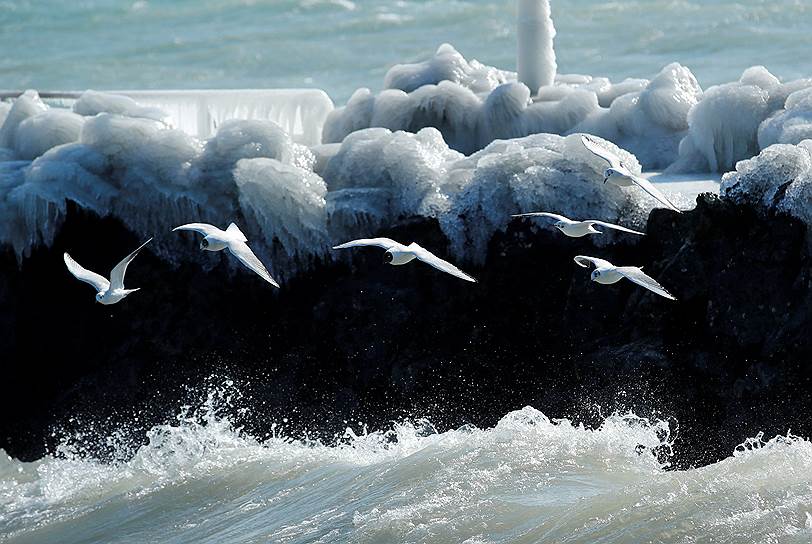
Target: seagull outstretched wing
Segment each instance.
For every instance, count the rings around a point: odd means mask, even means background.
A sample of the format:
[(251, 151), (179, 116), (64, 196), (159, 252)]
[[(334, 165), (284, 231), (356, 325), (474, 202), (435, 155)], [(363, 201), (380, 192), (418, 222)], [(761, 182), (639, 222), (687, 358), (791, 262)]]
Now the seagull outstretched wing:
[(394, 247), (401, 249), (406, 248), (403, 245), (391, 239), (385, 238), (373, 238), (369, 239), (360, 239), (352, 241), (334, 247), (331, 249), (342, 249), (356, 247), (370, 246), (379, 247), (387, 250)]
[(608, 261), (602, 259), (586, 256), (575, 256), (574, 261), (580, 266), (586, 268), (593, 266), (596, 268), (612, 268), (615, 266)]
[(274, 280), (264, 265), (248, 246), (245, 242), (235, 239), (229, 243), (228, 247), (230, 252), (247, 267), (269, 283), (278, 288), (281, 286)]
[(682, 213), (667, 197), (648, 180), (640, 176), (632, 174), (628, 176), (636, 185), (658, 201), (664, 206), (677, 212)]
[(659, 295), (672, 300), (677, 300), (674, 296), (669, 293), (666, 289), (655, 280), (646, 274), (638, 267), (618, 267), (616, 270), (627, 279)]
[(592, 225), (593, 225), (616, 230), (624, 232), (629, 233), (640, 235), (645, 235), (645, 233), (638, 231), (633, 230), (622, 226), (595, 220), (590, 220), (585, 222)]
[(124, 278), (127, 268), (130, 263), (144, 247), (152, 241), (152, 237), (144, 243), (126, 257), (113, 268), (110, 275), (110, 287), (115, 290), (115, 289), (124, 289)]
[(592, 153), (608, 162), (611, 167), (617, 170), (627, 171), (627, 170), (619, 156), (599, 143), (593, 136), (584, 133), (581, 137), (583, 145)]
[(77, 262), (66, 252), (65, 252), (63, 256), (65, 264), (72, 275), (78, 279), (93, 286), (97, 293), (107, 291), (110, 287), (110, 282), (102, 276), (83, 267)]
[(180, 226), (174, 228), (173, 231), (184, 230), (193, 231), (197, 232), (206, 236), (223, 232), (218, 228), (212, 225), (203, 223), (191, 223)]
[(472, 277), (461, 270), (454, 265), (434, 255), (434, 254), (415, 243), (413, 243), (408, 246), (408, 250), (414, 253), (417, 258), (422, 261), (437, 269), (467, 281), (475, 283), (477, 280)]
[(531, 213), (527, 213), (512, 215), (512, 217), (546, 217), (554, 219), (561, 221), (570, 222), (570, 219), (562, 215), (546, 212), (533, 212)]

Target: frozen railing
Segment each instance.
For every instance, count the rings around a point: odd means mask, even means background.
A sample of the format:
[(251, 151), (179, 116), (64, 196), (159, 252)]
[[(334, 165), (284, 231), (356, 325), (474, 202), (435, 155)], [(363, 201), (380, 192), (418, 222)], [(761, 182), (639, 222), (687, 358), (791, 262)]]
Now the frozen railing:
[[(232, 119), (267, 119), (275, 122), (284, 128), (296, 142), (308, 145), (321, 144), (322, 127), (327, 116), (334, 108), (333, 102), (324, 91), (317, 89), (238, 89), (234, 90), (138, 90), (104, 91), (131, 97), (143, 106), (156, 107), (168, 114), (174, 126), (201, 139), (209, 138), (225, 120)], [(80, 96), (81, 92), (40, 92), (40, 97), (44, 100), (68, 106)], [(20, 95), (21, 91), (2, 91), (0, 99), (13, 98)]]

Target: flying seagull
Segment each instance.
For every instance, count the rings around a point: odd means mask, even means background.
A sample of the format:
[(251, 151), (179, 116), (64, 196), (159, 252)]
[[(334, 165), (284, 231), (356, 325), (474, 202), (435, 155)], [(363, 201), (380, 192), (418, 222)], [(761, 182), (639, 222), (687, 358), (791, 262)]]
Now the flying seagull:
[(266, 281), (279, 289), (279, 284), (273, 279), (267, 269), (247, 245), (247, 239), (238, 227), (232, 222), (225, 231), (212, 225), (203, 223), (191, 223), (174, 228), (173, 231), (183, 230), (194, 231), (204, 235), (199, 247), (206, 251), (219, 251), (227, 249), (246, 266)]
[(593, 137), (589, 135), (581, 135), (583, 145), (592, 153), (609, 163), (609, 168), (606, 169), (604, 175), (605, 176), (604, 183), (608, 181), (612, 182), (615, 186), (625, 187), (636, 185), (658, 201), (663, 205), (681, 214), (681, 212), (667, 197), (648, 180), (635, 174), (625, 166), (619, 156), (602, 145)]
[(151, 238), (127, 256), (112, 269), (109, 280), (98, 274), (86, 269), (79, 264), (65, 251), (63, 258), (69, 272), (78, 279), (91, 285), (97, 292), (95, 298), (96, 302), (106, 305), (116, 304), (140, 288), (124, 289), (124, 277), (128, 266), (142, 248), (146, 246), (153, 239)]
[(333, 247), (333, 249), (341, 249), (366, 246), (373, 246), (385, 249), (384, 258), (384, 263), (395, 265), (404, 265), (416, 259), (420, 260), (439, 270), (470, 282), (476, 282), (475, 279), (447, 261), (441, 259), (414, 242), (407, 246), (387, 238), (374, 238), (370, 239), (361, 239), (349, 242)]
[(588, 220), (580, 221), (572, 220), (562, 215), (545, 212), (535, 212), (515, 215), (511, 217), (545, 217), (555, 219), (554, 226), (567, 236), (577, 238), (592, 234), (599, 234), (603, 233), (593, 227), (597, 226), (617, 230), (623, 232), (639, 235), (644, 235), (644, 233), (626, 228), (621, 226), (596, 220)]
[(617, 267), (611, 263), (602, 259), (585, 256), (575, 256), (574, 261), (580, 266), (586, 268), (594, 265), (595, 269), (591, 275), (591, 280), (603, 284), (613, 284), (625, 278), (659, 295), (672, 300), (678, 300), (666, 290), (666, 289), (655, 280), (643, 272), (641, 268), (637, 267)]

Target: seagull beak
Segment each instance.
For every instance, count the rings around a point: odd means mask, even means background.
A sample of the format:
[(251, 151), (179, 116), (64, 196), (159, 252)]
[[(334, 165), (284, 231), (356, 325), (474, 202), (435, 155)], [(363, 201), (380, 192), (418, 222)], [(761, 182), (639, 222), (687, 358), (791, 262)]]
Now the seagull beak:
[(608, 183), (607, 182), (609, 178), (608, 175), (606, 178), (605, 176), (604, 183)]

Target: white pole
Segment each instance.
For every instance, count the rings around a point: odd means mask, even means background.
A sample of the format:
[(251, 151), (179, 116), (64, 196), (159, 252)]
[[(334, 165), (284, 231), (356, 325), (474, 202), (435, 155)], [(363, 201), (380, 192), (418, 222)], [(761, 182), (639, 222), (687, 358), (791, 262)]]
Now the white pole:
[(519, 81), (527, 85), (533, 95), (537, 94), (539, 87), (553, 85), (557, 68), (553, 43), (556, 32), (552, 20), (549, 0), (518, 0), (518, 13), (517, 17), (518, 37), (518, 49), (517, 68)]

